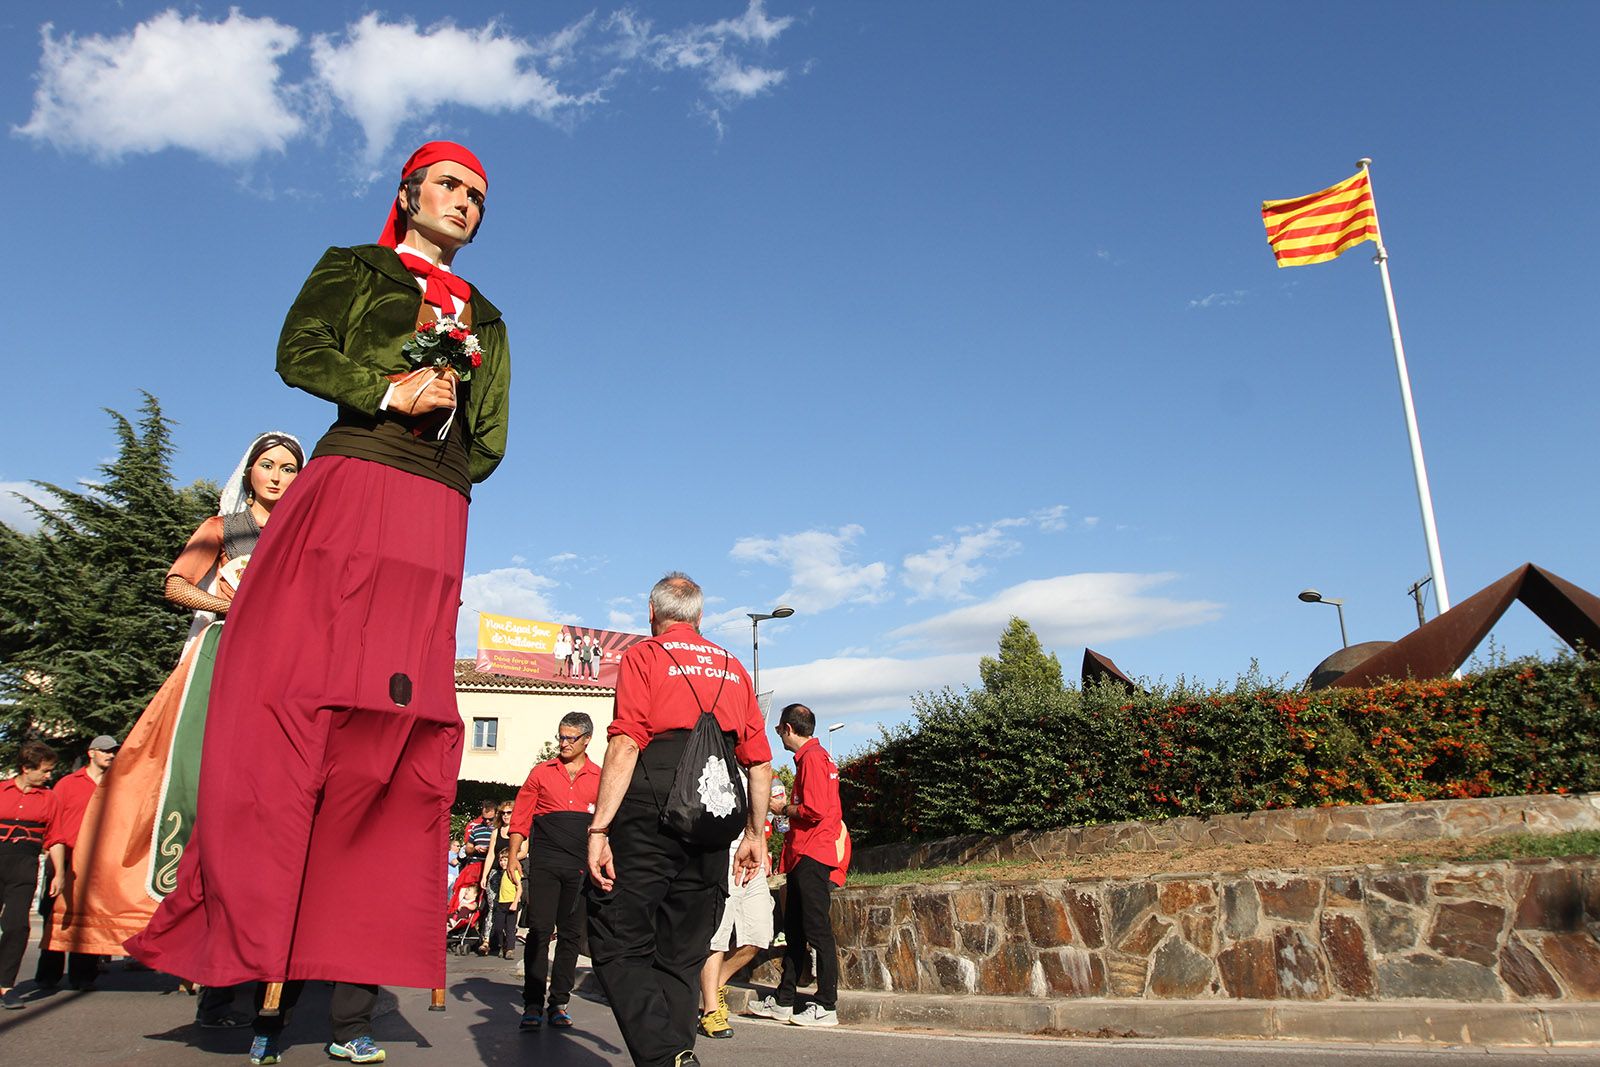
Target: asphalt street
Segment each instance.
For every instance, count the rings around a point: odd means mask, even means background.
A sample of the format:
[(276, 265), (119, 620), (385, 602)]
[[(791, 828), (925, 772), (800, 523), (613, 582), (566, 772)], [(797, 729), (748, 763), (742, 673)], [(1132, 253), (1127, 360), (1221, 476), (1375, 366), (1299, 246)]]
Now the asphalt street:
[[(874, 1067), (930, 1067), (943, 1064), (1000, 1067), (1019, 1063), (1081, 1067), (1377, 1067), (1453, 1067), (1494, 1062), (1600, 1064), (1600, 1050), (1497, 1050), (1400, 1046), (1316, 1046), (1284, 1042), (1204, 1042), (1010, 1037), (860, 1029), (806, 1030), (769, 1021), (736, 1018), (734, 1039), (700, 1042), (697, 1051), (707, 1067), (870, 1064)], [(200, 1067), (247, 1063), (248, 1030), (201, 1030), (193, 1024), (195, 1000), (179, 992), (171, 977), (112, 966), (92, 992), (58, 992), (46, 997), (30, 992), (34, 958), (31, 950), (22, 970), (25, 1010), (0, 1013), (0, 1063), (22, 1067), (145, 1065)], [(566, 1031), (519, 1032), (520, 986), (511, 961), (451, 957), (447, 1011), (430, 1012), (425, 991), (405, 990), (384, 993), (374, 1025), (375, 1036), (388, 1052), (388, 1063), (401, 1065), (536, 1064), (552, 1067), (596, 1067), (629, 1063), (610, 1011), (594, 992), (582, 991), (570, 1006), (577, 1025)], [(285, 1033), (287, 1066), (326, 1064), (328, 988), (313, 982)], [(580, 971), (580, 990), (591, 987)]]

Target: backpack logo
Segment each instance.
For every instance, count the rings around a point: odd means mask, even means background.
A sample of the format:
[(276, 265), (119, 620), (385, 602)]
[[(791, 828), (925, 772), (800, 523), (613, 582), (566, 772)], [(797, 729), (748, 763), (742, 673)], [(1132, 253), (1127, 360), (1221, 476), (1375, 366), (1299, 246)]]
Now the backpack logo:
[(724, 818), (734, 813), (739, 805), (739, 798), (728, 772), (725, 760), (716, 756), (707, 759), (698, 781), (698, 796), (703, 807), (716, 818)]

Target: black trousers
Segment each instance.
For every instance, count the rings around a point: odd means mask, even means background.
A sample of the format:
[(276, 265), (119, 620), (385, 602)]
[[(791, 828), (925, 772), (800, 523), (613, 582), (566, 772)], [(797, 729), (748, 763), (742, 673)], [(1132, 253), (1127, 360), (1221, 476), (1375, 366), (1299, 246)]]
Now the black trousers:
[(830, 878), (833, 869), (810, 857), (802, 857), (788, 873), (787, 884), (788, 888), (784, 927), (787, 942), (784, 955), (780, 983), (774, 998), (780, 1004), (794, 1006), (799, 976), (809, 961), (808, 946), (816, 952), (817, 1003), (827, 1010), (837, 1010), (838, 966), (837, 948), (830, 915), (832, 885)]
[[(524, 886), (528, 932), (525, 944), (525, 973), (523, 1000), (525, 1010), (538, 1010), (543, 1006), (565, 1006), (570, 999), (586, 914), (582, 891), (586, 878), (583, 869), (569, 864), (560, 867), (534, 861), (530, 866)], [(554, 970), (550, 968), (549, 942), (553, 931), (557, 936)], [(548, 1002), (545, 997), (548, 980)]]
[(610, 1003), (635, 1067), (670, 1067), (678, 1054), (694, 1047), (699, 1004), (698, 974), (708, 956), (710, 938), (719, 922), (727, 891), (728, 846), (693, 847), (660, 829), (659, 818), (688, 730), (658, 734), (640, 755), (629, 790), (611, 826), (610, 838), (617, 883), (609, 894), (588, 887), (589, 943), (595, 970)]
[[(40, 986), (51, 987), (58, 985), (64, 974), (68, 975), (74, 985), (84, 985), (93, 982), (98, 974), (100, 956), (92, 954), (67, 953), (46, 948), (52, 928), (55, 899), (42, 892), (39, 908), (44, 923), (35, 975), (35, 980)], [(54, 864), (46, 855), (42, 878), (46, 891), (54, 874)]]
[(0, 988), (8, 989), (14, 986), (29, 936), (30, 926), (29, 910), (38, 879), (39, 854), (37, 850), (14, 846), (0, 846)]
[[(333, 985), (330, 1009), (333, 1042), (344, 1044), (359, 1036), (369, 1035), (379, 986), (338, 982)], [(257, 1013), (253, 1026), (256, 1035), (277, 1036), (287, 1024), (291, 1012), (303, 992), (305, 981), (284, 982), (280, 1002), (280, 1014), (272, 1017), (261, 1016), (259, 1012), (264, 1000), (266, 983), (257, 983), (256, 1000)]]
[(496, 902), (492, 908), (491, 932), (488, 941), (488, 950), (493, 953), (509, 951), (515, 947), (515, 909), (511, 903), (502, 903)]

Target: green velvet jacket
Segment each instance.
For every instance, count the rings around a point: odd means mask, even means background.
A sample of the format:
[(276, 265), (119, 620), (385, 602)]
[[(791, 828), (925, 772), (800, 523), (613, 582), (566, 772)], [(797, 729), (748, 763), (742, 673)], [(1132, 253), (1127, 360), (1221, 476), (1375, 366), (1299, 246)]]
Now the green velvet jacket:
[[(308, 277), (285, 320), (277, 351), (277, 372), (287, 384), (340, 405), (341, 417), (371, 420), (376, 414), (390, 383), (388, 375), (412, 370), (400, 347), (414, 331), (420, 300), (420, 287), (393, 250), (378, 244), (348, 248), (330, 247)], [(483, 362), (466, 384), (458, 420), (464, 420), (468, 473), (473, 484), (485, 480), (502, 460), (506, 450), (511, 360), (502, 313), (475, 289), (470, 303), (471, 327), (482, 345)]]

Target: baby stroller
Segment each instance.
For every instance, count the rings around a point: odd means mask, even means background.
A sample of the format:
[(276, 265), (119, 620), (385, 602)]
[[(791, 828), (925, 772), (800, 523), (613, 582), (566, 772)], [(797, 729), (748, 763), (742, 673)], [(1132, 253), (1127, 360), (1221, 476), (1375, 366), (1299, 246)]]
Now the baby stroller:
[(447, 935), (447, 949), (463, 956), (483, 942), (482, 926), (484, 897), (478, 883), (482, 873), (482, 863), (473, 863), (462, 869), (455, 882), (447, 905), (446, 931)]

